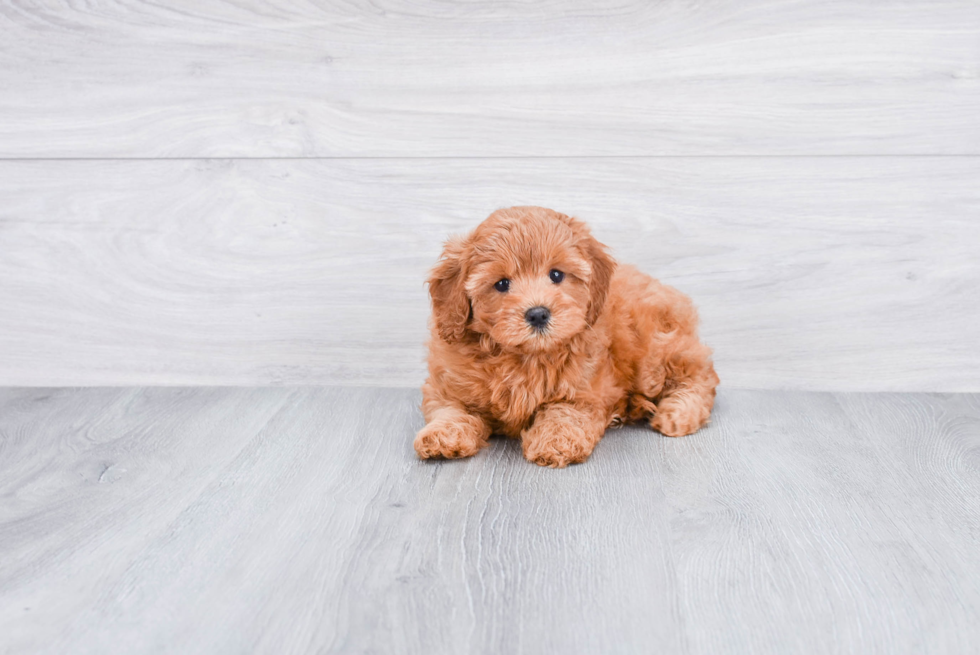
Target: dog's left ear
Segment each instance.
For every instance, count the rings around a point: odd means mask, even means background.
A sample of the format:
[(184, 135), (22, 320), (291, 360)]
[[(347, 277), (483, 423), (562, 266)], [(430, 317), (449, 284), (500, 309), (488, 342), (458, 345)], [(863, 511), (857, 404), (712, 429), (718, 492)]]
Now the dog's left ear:
[(588, 227), (583, 223), (574, 218), (570, 220), (570, 225), (578, 237), (579, 241), (579, 246), (590, 262), (592, 269), (589, 283), (590, 299), (586, 320), (589, 325), (594, 325), (598, 319), (603, 309), (616, 263), (607, 252), (605, 246), (593, 237)]

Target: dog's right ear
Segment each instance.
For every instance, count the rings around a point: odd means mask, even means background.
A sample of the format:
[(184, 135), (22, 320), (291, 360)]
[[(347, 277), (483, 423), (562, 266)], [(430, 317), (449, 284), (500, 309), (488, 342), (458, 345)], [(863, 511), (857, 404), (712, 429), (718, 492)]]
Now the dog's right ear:
[(446, 243), (441, 258), (431, 273), (428, 281), (429, 291), (432, 302), (434, 323), (437, 331), (441, 338), (448, 343), (457, 343), (464, 337), (471, 312), (471, 305), (464, 286), (465, 278), (463, 268), (464, 264), (465, 238), (455, 236)]

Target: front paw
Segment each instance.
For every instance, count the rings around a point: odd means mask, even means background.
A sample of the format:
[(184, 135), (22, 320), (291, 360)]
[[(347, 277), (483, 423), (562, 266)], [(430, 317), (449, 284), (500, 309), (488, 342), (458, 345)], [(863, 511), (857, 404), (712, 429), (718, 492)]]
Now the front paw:
[(415, 449), (419, 457), (423, 459), (436, 458), (460, 458), (473, 456), (488, 444), (479, 420), (474, 417), (460, 417), (452, 420), (438, 420), (428, 424), (418, 433), (414, 442)]
[(531, 429), (522, 436), (522, 446), (524, 455), (527, 460), (538, 465), (554, 468), (564, 468), (570, 464), (581, 463), (588, 459), (595, 446), (595, 440), (588, 438), (584, 429), (574, 426), (552, 424), (551, 426)]
[(658, 405), (654, 416), (650, 421), (651, 427), (667, 436), (674, 437), (686, 436), (695, 432), (706, 423), (710, 414), (710, 406), (694, 397), (686, 398), (665, 398)]

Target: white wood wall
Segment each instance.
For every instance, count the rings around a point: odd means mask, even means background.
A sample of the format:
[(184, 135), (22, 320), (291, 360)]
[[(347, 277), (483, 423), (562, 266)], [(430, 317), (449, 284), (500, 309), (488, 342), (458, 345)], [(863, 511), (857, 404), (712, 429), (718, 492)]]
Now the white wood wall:
[(979, 391), (980, 372), (980, 2), (783, 0), (578, 2), (185, 2), (41, 3), (0, 0), (0, 385), (346, 383), (414, 387), (424, 376), (427, 301), (423, 281), (447, 234), (468, 230), (493, 209), (514, 204), (545, 204), (588, 220), (614, 252), (694, 296), (724, 384), (764, 388)]

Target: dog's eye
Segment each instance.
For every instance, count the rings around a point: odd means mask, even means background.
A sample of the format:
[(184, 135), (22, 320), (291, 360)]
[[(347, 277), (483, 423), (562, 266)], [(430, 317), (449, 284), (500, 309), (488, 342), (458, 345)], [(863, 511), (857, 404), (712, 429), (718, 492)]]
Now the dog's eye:
[(565, 276), (564, 273), (556, 269), (551, 269), (549, 276), (553, 283), (558, 284), (562, 282)]
[(503, 293), (508, 291), (510, 286), (510, 280), (505, 278), (500, 280), (494, 284), (494, 288), (498, 291)]

